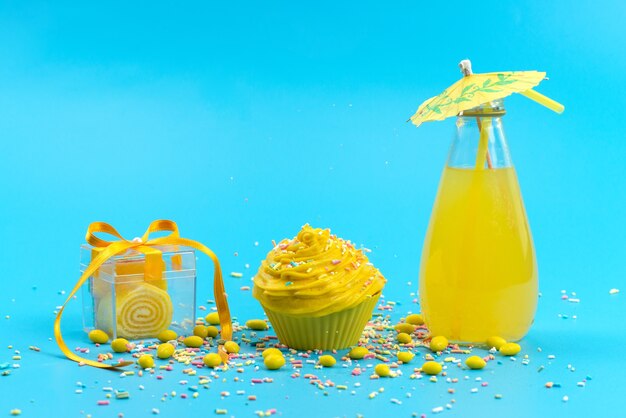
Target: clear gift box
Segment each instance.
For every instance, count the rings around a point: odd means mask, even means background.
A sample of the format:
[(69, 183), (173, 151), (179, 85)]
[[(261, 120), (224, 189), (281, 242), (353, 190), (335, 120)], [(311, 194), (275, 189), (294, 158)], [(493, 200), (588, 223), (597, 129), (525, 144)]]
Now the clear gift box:
[[(133, 340), (156, 337), (162, 330), (171, 329), (179, 334), (189, 334), (194, 326), (196, 293), (196, 259), (194, 250), (186, 247), (176, 246), (154, 246), (160, 255), (151, 254), (149, 258), (143, 253), (130, 249), (123, 254), (111, 257), (88, 279), (82, 290), (83, 322), (86, 333), (94, 329), (104, 330), (111, 338), (123, 338)], [(81, 274), (86, 270), (92, 259), (98, 255), (98, 249), (84, 244), (81, 248)]]

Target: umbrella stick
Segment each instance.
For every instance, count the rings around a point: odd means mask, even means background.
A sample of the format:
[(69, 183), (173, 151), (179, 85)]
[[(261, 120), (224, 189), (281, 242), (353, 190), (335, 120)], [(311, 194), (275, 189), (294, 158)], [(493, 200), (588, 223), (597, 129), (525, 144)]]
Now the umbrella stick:
[[(492, 162), (489, 151), (487, 148), (486, 153), (486, 157), (488, 168), (491, 169), (493, 168), (492, 163)], [(481, 120), (479, 116), (476, 116), (476, 119), (479, 132), (481, 132)]]

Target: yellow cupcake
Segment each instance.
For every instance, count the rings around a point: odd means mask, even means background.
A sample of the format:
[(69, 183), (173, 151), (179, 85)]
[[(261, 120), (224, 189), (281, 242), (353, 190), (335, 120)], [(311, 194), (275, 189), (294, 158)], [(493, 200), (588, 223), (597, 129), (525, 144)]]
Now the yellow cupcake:
[(352, 243), (332, 235), (328, 229), (323, 230), (305, 225), (295, 238), (283, 240), (267, 254), (254, 279), (253, 296), (261, 303), (281, 342), (290, 347), (298, 349), (342, 349), (356, 344), (376, 304), (386, 281), (382, 275), (370, 262), (362, 250), (355, 248)]

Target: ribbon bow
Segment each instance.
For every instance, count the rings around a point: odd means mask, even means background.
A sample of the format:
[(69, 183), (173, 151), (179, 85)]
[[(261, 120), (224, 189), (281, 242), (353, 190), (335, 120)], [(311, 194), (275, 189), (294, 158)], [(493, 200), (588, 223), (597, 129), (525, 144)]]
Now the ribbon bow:
[[(160, 265), (161, 257), (161, 252), (153, 247), (163, 245), (180, 245), (190, 247), (200, 251), (209, 256), (214, 264), (214, 294), (220, 321), (222, 341), (232, 340), (232, 323), (223, 282), (221, 270), (217, 256), (207, 247), (196, 241), (180, 237), (176, 223), (169, 220), (157, 220), (152, 222), (144, 234), (140, 239), (128, 240), (122, 237), (113, 226), (103, 222), (95, 222), (89, 225), (86, 236), (86, 241), (96, 249), (90, 263), (81, 276), (57, 314), (54, 325), (54, 333), (57, 344), (66, 357), (77, 362), (99, 368), (112, 369), (129, 365), (134, 363), (127, 361), (112, 365), (82, 358), (69, 349), (63, 340), (60, 327), (61, 318), (65, 307), (87, 279), (96, 273), (101, 265), (112, 257), (133, 249), (144, 254), (146, 258), (145, 269), (146, 276), (155, 279), (159, 278), (154, 267)], [(95, 233), (105, 233), (118, 237), (119, 241), (107, 241), (97, 237)], [(222, 344), (218, 346), (218, 351), (225, 363), (228, 359), (228, 355)], [(150, 239), (150, 233), (168, 231), (168, 235)]]

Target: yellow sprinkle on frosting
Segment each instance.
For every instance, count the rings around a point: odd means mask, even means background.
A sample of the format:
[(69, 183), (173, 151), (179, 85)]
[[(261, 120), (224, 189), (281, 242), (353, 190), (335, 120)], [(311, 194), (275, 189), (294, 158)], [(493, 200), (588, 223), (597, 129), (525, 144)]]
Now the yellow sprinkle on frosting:
[(305, 224), (294, 239), (284, 239), (271, 250), (263, 261), (254, 279), (253, 295), (265, 307), (273, 311), (296, 316), (319, 317), (355, 307), (365, 300), (381, 292), (386, 281), (380, 272), (369, 261), (366, 255), (349, 241), (344, 240), (331, 234), (329, 229), (313, 228)]

